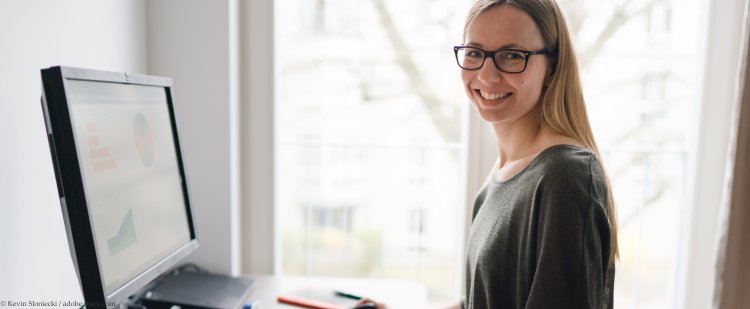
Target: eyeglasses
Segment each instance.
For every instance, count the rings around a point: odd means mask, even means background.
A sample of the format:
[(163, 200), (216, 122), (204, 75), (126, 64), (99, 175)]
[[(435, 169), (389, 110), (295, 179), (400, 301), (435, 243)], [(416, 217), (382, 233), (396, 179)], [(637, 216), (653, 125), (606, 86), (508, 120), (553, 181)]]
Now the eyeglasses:
[(458, 65), (463, 69), (470, 70), (479, 70), (483, 65), (487, 57), (492, 58), (497, 69), (503, 72), (510, 73), (520, 73), (524, 71), (527, 65), (529, 57), (535, 55), (545, 55), (554, 56), (554, 53), (546, 49), (536, 51), (532, 51), (515, 49), (504, 49), (493, 51), (486, 51), (477, 47), (462, 45), (454, 46), (454, 51)]

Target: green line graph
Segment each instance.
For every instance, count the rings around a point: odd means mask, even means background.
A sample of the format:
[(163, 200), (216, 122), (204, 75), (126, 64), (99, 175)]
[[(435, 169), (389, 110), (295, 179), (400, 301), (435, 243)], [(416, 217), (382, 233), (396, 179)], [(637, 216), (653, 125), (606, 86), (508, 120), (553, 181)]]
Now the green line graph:
[(136, 235), (132, 213), (132, 209), (130, 209), (124, 218), (116, 236), (107, 240), (108, 247), (110, 255), (114, 255), (119, 252), (137, 243)]

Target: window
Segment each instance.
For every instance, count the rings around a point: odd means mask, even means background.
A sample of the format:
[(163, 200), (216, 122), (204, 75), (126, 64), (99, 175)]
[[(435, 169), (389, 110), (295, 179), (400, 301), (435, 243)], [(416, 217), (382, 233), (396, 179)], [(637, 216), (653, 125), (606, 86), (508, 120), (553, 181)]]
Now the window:
[(464, 133), (469, 105), (465, 99), (451, 47), (459, 42), (468, 1), (326, 0), (276, 1), (276, 31), (279, 91), (276, 104), (277, 210), (280, 214), (281, 272), (286, 275), (355, 276), (414, 280), (426, 284), (432, 305), (443, 305), (457, 300), (463, 261), (464, 184), (466, 143)]
[(670, 31), (671, 25), (671, 11), (670, 2), (663, 0), (658, 0), (653, 2), (653, 5), (650, 7), (648, 19), (648, 32), (653, 34), (666, 33)]
[(425, 224), (427, 209), (417, 208), (411, 210), (409, 214), (410, 221), (409, 224), (409, 230), (411, 234), (418, 235), (425, 233), (426, 224)]
[(658, 103), (665, 100), (666, 88), (667, 81), (668, 75), (665, 73), (647, 73), (644, 75), (643, 94), (643, 99), (649, 101)]
[[(450, 47), (459, 42), (469, 1), (325, 0), (275, 1), (279, 95), (276, 102), (277, 208), (281, 218), (282, 274), (400, 278), (419, 281), (427, 285), (432, 305), (455, 302), (462, 283), (465, 197), (462, 191), (466, 165), (465, 115), (469, 111)], [(664, 0), (625, 1), (561, 0), (576, 40), (589, 116), (613, 186), (618, 211), (621, 260), (617, 269), (615, 307), (669, 307), (675, 288), (678, 235), (687, 194), (688, 121), (699, 93), (694, 63), (698, 63), (699, 1)]]

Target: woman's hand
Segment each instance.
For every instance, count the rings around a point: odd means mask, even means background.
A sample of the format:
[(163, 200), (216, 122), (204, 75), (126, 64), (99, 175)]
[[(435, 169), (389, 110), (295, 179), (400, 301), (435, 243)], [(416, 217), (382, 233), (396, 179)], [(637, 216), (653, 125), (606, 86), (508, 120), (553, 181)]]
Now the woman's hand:
[[(370, 308), (379, 309), (386, 309), (388, 308), (385, 304), (377, 302), (369, 298), (365, 297), (364, 297), (358, 301), (354, 306), (353, 308), (359, 308), (363, 305), (370, 304), (373, 306)], [(368, 308), (363, 306), (363, 307), (360, 308)]]

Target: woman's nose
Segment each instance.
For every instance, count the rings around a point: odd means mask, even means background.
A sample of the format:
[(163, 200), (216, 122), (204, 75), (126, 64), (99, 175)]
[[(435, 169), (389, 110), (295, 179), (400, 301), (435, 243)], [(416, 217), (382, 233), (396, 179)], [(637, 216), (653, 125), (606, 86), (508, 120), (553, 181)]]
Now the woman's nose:
[(496, 66), (492, 58), (487, 57), (482, 67), (478, 71), (477, 75), (478, 79), (484, 82), (490, 83), (497, 82), (502, 80), (502, 72)]

